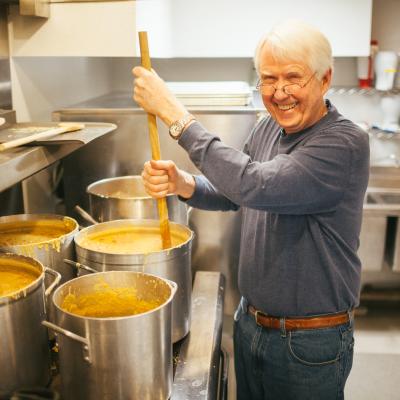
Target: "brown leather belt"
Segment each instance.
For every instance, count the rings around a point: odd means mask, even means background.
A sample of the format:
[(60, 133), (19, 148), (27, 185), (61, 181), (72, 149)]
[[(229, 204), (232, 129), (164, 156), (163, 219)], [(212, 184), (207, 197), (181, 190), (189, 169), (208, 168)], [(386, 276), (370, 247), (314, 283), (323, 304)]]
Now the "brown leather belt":
[[(285, 326), (285, 330), (308, 329), (326, 328), (343, 324), (349, 322), (349, 313), (345, 312), (338, 314), (333, 314), (315, 317), (297, 318), (284, 318)], [(281, 329), (281, 322), (282, 318), (269, 316), (255, 309), (252, 305), (248, 305), (248, 312), (255, 317), (256, 323), (261, 326), (274, 329)]]

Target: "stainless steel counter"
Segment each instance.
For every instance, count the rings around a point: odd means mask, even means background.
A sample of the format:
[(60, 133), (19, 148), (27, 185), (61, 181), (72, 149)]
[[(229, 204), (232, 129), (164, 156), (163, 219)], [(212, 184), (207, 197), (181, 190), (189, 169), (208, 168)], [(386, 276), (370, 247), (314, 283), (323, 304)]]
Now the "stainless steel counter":
[(224, 280), (222, 275), (216, 272), (197, 271), (192, 294), (192, 320), (190, 333), (183, 341), (179, 354), (174, 380), (171, 400), (186, 400), (190, 399), (209, 400), (219, 399), (219, 394), (221, 390), (221, 383), (219, 378), (222, 374), (220, 362), (224, 291)]

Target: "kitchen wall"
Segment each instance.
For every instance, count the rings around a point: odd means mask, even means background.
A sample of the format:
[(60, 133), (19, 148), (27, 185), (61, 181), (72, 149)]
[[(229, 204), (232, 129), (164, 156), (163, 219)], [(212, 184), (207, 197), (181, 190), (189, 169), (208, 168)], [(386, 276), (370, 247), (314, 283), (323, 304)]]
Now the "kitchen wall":
[(45, 121), (51, 119), (51, 112), (55, 109), (76, 103), (86, 99), (106, 93), (113, 89), (112, 85), (114, 69), (114, 63), (112, 59), (72, 57), (23, 57), (11, 59), (11, 71), (13, 106), (17, 113), (18, 122), (27, 121)]

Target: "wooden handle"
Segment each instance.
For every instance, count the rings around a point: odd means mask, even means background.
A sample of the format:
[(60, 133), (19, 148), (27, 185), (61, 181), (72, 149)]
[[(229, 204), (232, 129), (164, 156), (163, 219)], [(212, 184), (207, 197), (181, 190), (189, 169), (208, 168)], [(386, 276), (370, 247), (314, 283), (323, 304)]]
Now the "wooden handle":
[(14, 148), (26, 144), (39, 140), (55, 136), (62, 133), (74, 131), (78, 130), (83, 129), (84, 125), (82, 124), (69, 124), (71, 125), (66, 125), (55, 128), (50, 129), (30, 135), (0, 144), (0, 152), (7, 149)]
[[(165, 197), (157, 200), (157, 203), (160, 221), (160, 228), (162, 239), (162, 244), (164, 249), (171, 247), (171, 237), (168, 216), (168, 210), (166, 201)], [(159, 138), (156, 121), (156, 116), (152, 114), (148, 114), (148, 121), (149, 133), (152, 156), (153, 160), (160, 160), (161, 156)], [(151, 70), (151, 64), (148, 45), (147, 32), (139, 32), (139, 39), (141, 58), (141, 63), (144, 68)]]

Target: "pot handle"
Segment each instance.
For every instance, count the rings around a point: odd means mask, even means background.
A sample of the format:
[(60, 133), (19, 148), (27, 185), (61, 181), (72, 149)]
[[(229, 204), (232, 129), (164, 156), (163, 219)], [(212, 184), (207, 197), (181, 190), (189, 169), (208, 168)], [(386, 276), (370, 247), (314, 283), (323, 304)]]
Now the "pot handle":
[(67, 259), (62, 260), (67, 264), (72, 266), (78, 269), (83, 269), (91, 273), (96, 273), (100, 272), (86, 265)]
[(83, 344), (83, 350), (84, 360), (89, 363), (91, 362), (90, 355), (90, 349), (89, 340), (72, 332), (62, 328), (48, 321), (44, 320), (43, 322), (42, 320), (42, 326), (43, 325), (50, 329), (71, 339), (79, 342)]
[(75, 211), (85, 220), (91, 224), (94, 225), (98, 224), (98, 221), (97, 221), (86, 211), (78, 205), (77, 204), (74, 208)]
[(53, 282), (50, 285), (45, 291), (45, 296), (48, 297), (58, 285), (61, 279), (61, 274), (54, 270), (46, 267), (44, 269), (45, 274), (48, 274), (53, 276), (54, 278)]

